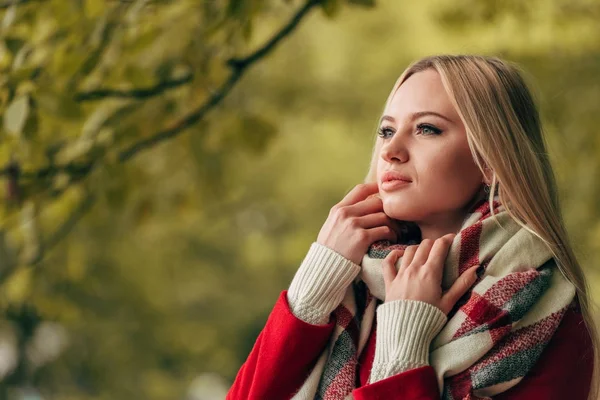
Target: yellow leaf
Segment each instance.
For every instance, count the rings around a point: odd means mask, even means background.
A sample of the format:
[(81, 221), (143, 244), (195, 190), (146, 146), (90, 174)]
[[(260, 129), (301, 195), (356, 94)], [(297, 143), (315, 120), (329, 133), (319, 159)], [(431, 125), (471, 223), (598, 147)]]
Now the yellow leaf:
[(9, 133), (15, 136), (20, 136), (25, 125), (30, 108), (29, 103), (29, 95), (22, 95), (17, 97), (16, 97), (8, 107), (4, 115), (3, 121), (4, 123), (4, 129)]
[(32, 286), (33, 271), (31, 267), (21, 267), (16, 270), (8, 279), (3, 287), (3, 291), (9, 303), (21, 303), (28, 297), (31, 292)]

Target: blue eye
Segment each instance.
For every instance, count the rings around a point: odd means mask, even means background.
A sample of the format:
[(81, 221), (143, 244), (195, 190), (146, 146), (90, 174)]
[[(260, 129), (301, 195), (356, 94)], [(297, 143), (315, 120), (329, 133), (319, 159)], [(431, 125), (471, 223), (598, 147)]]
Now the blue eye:
[[(422, 123), (417, 125), (417, 132), (420, 132), (425, 135), (438, 135), (442, 133), (442, 130), (434, 126), (429, 124)], [(395, 130), (389, 127), (380, 127), (378, 130), (378, 136), (384, 139), (390, 138), (395, 132)]]
[(429, 133), (423, 133), (426, 135), (438, 135), (442, 133), (442, 130), (439, 129), (431, 125), (422, 123), (417, 125), (417, 129), (422, 132), (424, 132), (424, 130), (428, 130), (431, 132)]
[(385, 135), (387, 134), (385, 133), (389, 133), (391, 138), (391, 136), (396, 132), (394, 130), (388, 127), (380, 127), (378, 130), (378, 136), (379, 136), (385, 139), (389, 137)]

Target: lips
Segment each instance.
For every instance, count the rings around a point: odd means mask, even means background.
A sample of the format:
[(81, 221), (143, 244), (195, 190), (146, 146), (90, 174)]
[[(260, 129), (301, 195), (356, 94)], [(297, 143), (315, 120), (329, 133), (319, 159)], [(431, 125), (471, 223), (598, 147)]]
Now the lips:
[(397, 190), (407, 186), (412, 182), (410, 178), (396, 171), (387, 171), (382, 175), (381, 180), (381, 190), (388, 192)]
[(399, 181), (412, 182), (410, 178), (398, 172), (394, 171), (387, 171), (382, 175), (381, 179), (382, 183), (390, 181)]

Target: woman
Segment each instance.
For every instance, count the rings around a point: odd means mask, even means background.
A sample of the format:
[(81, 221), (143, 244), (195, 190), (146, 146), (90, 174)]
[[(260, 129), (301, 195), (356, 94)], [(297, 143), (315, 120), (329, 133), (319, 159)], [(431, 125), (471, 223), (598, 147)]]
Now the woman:
[(230, 390), (227, 399), (480, 399), (596, 399), (595, 363), (598, 339), (592, 322), (587, 282), (570, 246), (559, 207), (555, 181), (546, 152), (538, 112), (517, 67), (498, 58), (468, 55), (426, 57), (410, 65), (397, 81), (388, 97), (379, 126), (366, 183), (356, 187), (334, 206), (287, 290), (282, 292), (264, 328)]

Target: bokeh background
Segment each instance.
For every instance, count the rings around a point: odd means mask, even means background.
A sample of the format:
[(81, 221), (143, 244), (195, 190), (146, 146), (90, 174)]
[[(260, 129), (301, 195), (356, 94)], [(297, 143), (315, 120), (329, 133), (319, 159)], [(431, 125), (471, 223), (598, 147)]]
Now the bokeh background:
[(378, 118), (393, 82), (412, 60), (435, 53), (475, 53), (500, 56), (521, 65), (539, 104), (560, 189), (565, 218), (578, 255), (587, 272), (595, 299), (600, 291), (600, 112), (600, 0), (431, 0), (409, 1), (385, 0), (0, 0), (0, 177), (2, 181), (0, 215), (0, 399), (104, 400), (109, 399), (188, 400), (222, 399), (247, 356), (281, 290), (286, 289), (332, 206), (365, 177)]

